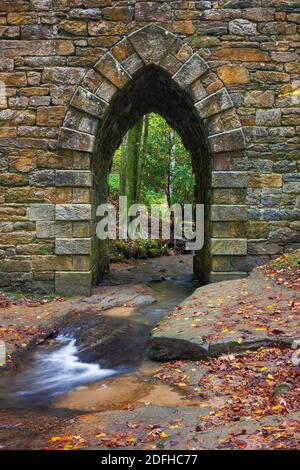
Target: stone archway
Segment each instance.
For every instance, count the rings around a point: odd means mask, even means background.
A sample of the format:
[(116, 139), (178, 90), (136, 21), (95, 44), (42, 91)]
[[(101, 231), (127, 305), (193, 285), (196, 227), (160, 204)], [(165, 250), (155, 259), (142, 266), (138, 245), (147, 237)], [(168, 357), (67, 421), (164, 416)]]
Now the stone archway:
[[(110, 161), (124, 134), (143, 114), (154, 111), (160, 113), (180, 134), (193, 159), (194, 170), (204, 191), (199, 189), (198, 201), (206, 203), (206, 244), (196, 263), (196, 270), (206, 282), (242, 275), (231, 271), (229, 259), (233, 256), (243, 256), (247, 254), (247, 239), (243, 236), (244, 222), (248, 218), (246, 205), (230, 205), (230, 191), (243, 191), (247, 186), (247, 172), (230, 170), (235, 167), (229, 161), (242, 156), (245, 145), (243, 131), (231, 99), (226, 89), (200, 56), (173, 34), (158, 26), (152, 25), (140, 29), (118, 43), (98, 61), (85, 76), (72, 99), (59, 135), (58, 148), (62, 158), (85, 162), (83, 170), (61, 169), (56, 171), (56, 184), (73, 186), (75, 193), (77, 188), (92, 188), (89, 199), (85, 203), (56, 205), (56, 222), (70, 220), (77, 224), (72, 238), (57, 237), (55, 243), (57, 256), (72, 255), (78, 269), (74, 271), (56, 271), (55, 280), (56, 291), (69, 294), (80, 287), (80, 293), (89, 293), (91, 286), (97, 275), (98, 259), (95, 234), (95, 209), (99, 199), (99, 185), (106, 186), (106, 179), (102, 175), (107, 174)], [(237, 221), (240, 227), (232, 237), (226, 225)], [(222, 171), (222, 160), (226, 161), (226, 166), (230, 171)], [(200, 273), (201, 263), (205, 270)]]

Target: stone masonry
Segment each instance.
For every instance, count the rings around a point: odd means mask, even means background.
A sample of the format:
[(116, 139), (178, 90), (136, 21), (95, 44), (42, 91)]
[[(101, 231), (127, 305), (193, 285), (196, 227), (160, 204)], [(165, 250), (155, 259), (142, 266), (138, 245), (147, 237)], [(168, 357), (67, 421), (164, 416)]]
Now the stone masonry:
[(206, 240), (203, 252), (196, 255), (196, 271), (207, 281), (245, 276), (252, 268), (280, 254), (300, 247), (300, 0), (122, 1), (98, 0), (0, 0), (0, 288), (89, 295), (103, 253), (95, 237), (95, 207), (107, 194), (107, 176), (113, 154), (126, 131), (146, 112), (160, 112), (180, 134), (191, 155), (197, 182), (197, 200), (206, 204)]

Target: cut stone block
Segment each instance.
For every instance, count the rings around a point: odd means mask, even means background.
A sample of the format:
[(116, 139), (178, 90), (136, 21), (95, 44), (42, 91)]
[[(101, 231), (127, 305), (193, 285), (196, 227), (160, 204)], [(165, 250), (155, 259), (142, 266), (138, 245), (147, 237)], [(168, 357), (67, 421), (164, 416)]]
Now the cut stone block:
[(76, 92), (70, 104), (75, 108), (85, 112), (94, 116), (100, 118), (102, 117), (108, 105), (98, 97), (89, 91), (82, 87), (79, 87)]
[(40, 220), (47, 220), (47, 221), (56, 219), (55, 218), (55, 205), (53, 204), (32, 204), (28, 207), (27, 212), (27, 219), (35, 221)]
[(203, 119), (227, 110), (233, 108), (233, 104), (229, 94), (226, 89), (227, 88), (223, 88), (215, 93), (210, 95), (203, 99), (195, 105), (198, 112), (201, 118)]
[(131, 34), (128, 38), (133, 47), (137, 53), (142, 59), (146, 65), (153, 64), (158, 65), (160, 62), (166, 55), (176, 40), (176, 36), (175, 35), (156, 25), (150, 25), (142, 29)]
[(207, 64), (203, 60), (196, 52), (189, 59), (181, 68), (172, 78), (180, 87), (186, 88), (199, 78), (208, 68)]
[(245, 147), (245, 139), (243, 131), (240, 127), (239, 129), (230, 130), (230, 131), (210, 136), (209, 135), (208, 141), (209, 139), (210, 150), (214, 153), (221, 153), (244, 149)]
[(247, 206), (229, 205), (212, 205), (211, 208), (212, 215), (211, 216), (212, 221), (243, 221), (247, 220), (248, 214), (248, 210)]
[(91, 135), (84, 133), (65, 128), (61, 128), (58, 145), (59, 148), (77, 150), (92, 153), (94, 149), (95, 138)]
[(56, 272), (55, 277), (55, 293), (65, 296), (91, 296), (92, 272)]
[(247, 188), (247, 181), (248, 177), (246, 172), (228, 172), (216, 171), (212, 173), (212, 188)]
[(130, 78), (130, 76), (127, 72), (111, 53), (106, 53), (94, 67), (94, 68), (110, 81), (114, 85), (118, 88), (122, 88), (126, 84)]
[(66, 114), (64, 122), (64, 127), (70, 129), (81, 132), (93, 135), (96, 135), (97, 130), (101, 121), (97, 118), (91, 115), (79, 110), (74, 108), (70, 108)]
[(211, 254), (214, 255), (227, 255), (227, 256), (231, 255), (238, 256), (247, 255), (247, 239), (211, 239)]
[(91, 204), (56, 204), (55, 210), (56, 220), (76, 221), (89, 220), (91, 219)]
[(50, 238), (61, 237), (72, 238), (72, 222), (52, 221), (39, 221), (39, 219), (36, 223), (36, 234), (37, 238)]
[(55, 253), (59, 255), (66, 254), (70, 254), (87, 255), (91, 253), (91, 238), (81, 238), (63, 239), (57, 238), (55, 242)]
[(92, 175), (90, 171), (76, 170), (56, 170), (56, 186), (60, 186), (85, 187), (91, 187), (92, 183)]

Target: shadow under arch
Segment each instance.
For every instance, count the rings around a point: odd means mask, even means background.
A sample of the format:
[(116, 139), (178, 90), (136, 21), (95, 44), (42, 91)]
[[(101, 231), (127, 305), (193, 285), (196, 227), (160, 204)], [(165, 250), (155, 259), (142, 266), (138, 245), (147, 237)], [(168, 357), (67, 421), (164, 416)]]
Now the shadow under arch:
[[(124, 135), (132, 127), (146, 114), (155, 113), (161, 115), (180, 136), (191, 157), (192, 166), (195, 177), (195, 201), (209, 208), (209, 193), (211, 173), (211, 165), (205, 129), (194, 107), (193, 100), (185, 90), (181, 89), (166, 71), (156, 65), (149, 65), (135, 73), (132, 78), (122, 89), (115, 93), (109, 105), (104, 114), (102, 122), (96, 137), (96, 148), (93, 154), (92, 166), (95, 177), (94, 186), (94, 200), (96, 205), (107, 201), (108, 195), (108, 177), (112, 163), (113, 155), (121, 143)], [(207, 282), (210, 270), (208, 249), (209, 237), (209, 218), (207, 213), (205, 228), (206, 235), (204, 248), (195, 254), (194, 261), (194, 271), (203, 283)], [(106, 243), (100, 241), (97, 265), (98, 269), (97, 276), (98, 280), (102, 279), (105, 272), (109, 270), (109, 249)]]

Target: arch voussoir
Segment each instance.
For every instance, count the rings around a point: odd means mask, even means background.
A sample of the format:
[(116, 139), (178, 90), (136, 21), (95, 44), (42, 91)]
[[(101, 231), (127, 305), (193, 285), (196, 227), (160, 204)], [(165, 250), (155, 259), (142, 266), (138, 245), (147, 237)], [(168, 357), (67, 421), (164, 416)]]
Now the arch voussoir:
[(184, 64), (172, 78), (178, 85), (184, 89), (188, 88), (191, 84), (201, 77), (208, 69), (208, 66), (202, 58), (195, 52)]
[(102, 117), (108, 105), (107, 103), (86, 89), (80, 86), (77, 90), (71, 101), (71, 106), (79, 110), (98, 118)]
[(221, 89), (214, 93), (204, 98), (195, 104), (198, 113), (201, 119), (206, 119), (213, 115), (229, 109), (233, 108), (233, 104), (229, 94), (225, 88), (221, 88)]
[(116, 87), (119, 89), (123, 87), (130, 79), (131, 77), (129, 74), (117, 60), (109, 51), (95, 64), (94, 69), (95, 69), (112, 83)]
[(134, 32), (127, 37), (135, 51), (142, 60), (145, 65), (159, 65), (163, 59), (172, 48), (178, 39), (177, 36), (161, 27), (153, 24), (152, 24)]

